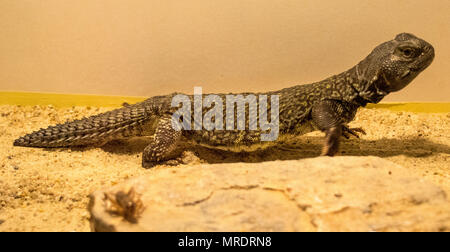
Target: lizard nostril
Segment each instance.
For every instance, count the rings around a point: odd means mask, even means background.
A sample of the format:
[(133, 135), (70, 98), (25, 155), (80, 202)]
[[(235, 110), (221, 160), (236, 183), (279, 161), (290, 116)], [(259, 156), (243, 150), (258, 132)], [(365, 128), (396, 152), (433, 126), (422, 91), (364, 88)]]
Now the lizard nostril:
[(428, 52), (433, 50), (433, 47), (429, 45), (428, 45), (424, 47), (424, 49), (427, 53)]

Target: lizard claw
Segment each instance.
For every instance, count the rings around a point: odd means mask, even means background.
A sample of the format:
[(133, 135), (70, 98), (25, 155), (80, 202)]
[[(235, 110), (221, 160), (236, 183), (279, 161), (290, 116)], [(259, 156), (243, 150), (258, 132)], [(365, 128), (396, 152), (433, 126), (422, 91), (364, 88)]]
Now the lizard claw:
[(349, 127), (344, 125), (343, 128), (342, 135), (347, 139), (348, 139), (352, 136), (357, 137), (355, 138), (360, 138), (360, 135), (357, 133), (363, 134), (361, 135), (365, 135), (367, 134), (364, 129), (360, 128), (361, 127), (353, 128), (349, 128)]

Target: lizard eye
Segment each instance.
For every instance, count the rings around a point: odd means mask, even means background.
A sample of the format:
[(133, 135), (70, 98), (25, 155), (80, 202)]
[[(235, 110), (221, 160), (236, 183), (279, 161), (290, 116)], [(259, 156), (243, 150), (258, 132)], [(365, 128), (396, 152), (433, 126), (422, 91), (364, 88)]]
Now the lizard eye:
[(416, 52), (414, 48), (408, 47), (402, 47), (404, 48), (399, 48), (399, 50), (402, 56), (406, 58), (412, 58), (414, 56)]
[(412, 50), (410, 49), (405, 49), (404, 48), (403, 53), (406, 57), (410, 57), (412, 54)]

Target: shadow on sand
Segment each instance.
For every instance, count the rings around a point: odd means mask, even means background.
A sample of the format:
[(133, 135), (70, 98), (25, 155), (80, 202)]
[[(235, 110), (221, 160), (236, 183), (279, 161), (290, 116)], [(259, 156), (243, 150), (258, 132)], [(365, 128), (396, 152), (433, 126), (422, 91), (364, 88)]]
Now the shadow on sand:
[[(285, 142), (263, 146), (256, 146), (246, 150), (234, 151), (186, 143), (182, 143), (177, 149), (180, 152), (184, 150), (192, 152), (201, 159), (209, 163), (259, 162), (281, 160), (296, 160), (306, 158), (310, 158), (319, 156), (321, 152), (323, 137), (306, 137), (304, 136), (291, 139)], [(389, 139), (385, 138), (377, 140), (351, 139), (347, 140), (343, 139), (341, 143), (341, 156), (369, 156), (388, 157), (402, 155), (419, 158), (441, 153), (450, 154), (450, 146), (445, 145), (433, 142), (427, 139), (418, 137), (411, 137), (403, 139)], [(119, 155), (139, 155), (151, 139), (135, 139), (127, 141), (115, 141), (107, 144), (101, 147), (104, 151)], [(84, 148), (71, 148), (75, 151), (82, 151)]]

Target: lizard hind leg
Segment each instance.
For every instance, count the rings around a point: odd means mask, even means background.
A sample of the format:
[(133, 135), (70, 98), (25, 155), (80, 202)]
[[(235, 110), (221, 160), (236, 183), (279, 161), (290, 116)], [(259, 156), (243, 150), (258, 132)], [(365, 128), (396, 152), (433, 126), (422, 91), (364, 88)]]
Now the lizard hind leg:
[(182, 132), (174, 130), (171, 123), (171, 117), (167, 116), (159, 119), (155, 132), (153, 140), (148, 146), (144, 149), (142, 157), (142, 166), (145, 168), (150, 168), (161, 162), (171, 158), (174, 151), (181, 136)]

